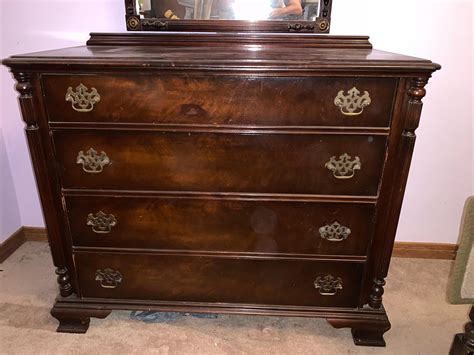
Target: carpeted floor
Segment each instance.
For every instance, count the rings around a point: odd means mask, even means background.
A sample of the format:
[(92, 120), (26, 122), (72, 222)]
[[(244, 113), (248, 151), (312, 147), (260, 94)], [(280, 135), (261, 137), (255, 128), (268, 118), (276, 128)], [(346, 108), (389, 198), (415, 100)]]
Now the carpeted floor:
[(219, 315), (218, 319), (201, 319), (187, 316), (167, 323), (149, 324), (129, 319), (129, 312), (114, 312), (104, 320), (92, 320), (88, 333), (84, 335), (75, 335), (54, 333), (58, 322), (48, 314), (57, 290), (53, 267), (47, 244), (38, 242), (27, 242), (0, 266), (0, 354), (136, 354), (357, 354), (447, 354), (454, 334), (461, 331), (467, 317), (469, 305), (451, 305), (446, 302), (446, 287), (451, 261), (394, 258), (387, 284), (384, 303), (393, 327), (386, 335), (387, 348), (367, 348), (354, 346), (349, 329), (335, 330), (325, 320), (315, 319)]

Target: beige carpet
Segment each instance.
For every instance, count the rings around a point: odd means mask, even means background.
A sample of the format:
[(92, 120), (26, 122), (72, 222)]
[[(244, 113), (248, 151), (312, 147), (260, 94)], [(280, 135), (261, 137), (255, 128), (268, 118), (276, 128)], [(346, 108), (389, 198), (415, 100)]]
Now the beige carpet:
[(218, 319), (201, 319), (185, 317), (173, 322), (161, 324), (147, 324), (129, 319), (129, 312), (114, 312), (104, 320), (93, 319), (87, 335), (75, 335), (54, 333), (58, 322), (48, 314), (56, 293), (56, 281), (48, 247), (45, 243), (28, 242), (0, 266), (0, 342), (0, 354), (173, 354), (430, 354), (447, 354), (454, 334), (462, 330), (463, 325), (467, 320), (469, 305), (451, 305), (446, 302), (446, 287), (451, 261), (394, 258), (388, 280), (384, 302), (392, 324), (392, 329), (386, 334), (387, 348), (367, 348), (354, 346), (349, 329), (335, 330), (324, 320), (315, 319), (219, 315)]

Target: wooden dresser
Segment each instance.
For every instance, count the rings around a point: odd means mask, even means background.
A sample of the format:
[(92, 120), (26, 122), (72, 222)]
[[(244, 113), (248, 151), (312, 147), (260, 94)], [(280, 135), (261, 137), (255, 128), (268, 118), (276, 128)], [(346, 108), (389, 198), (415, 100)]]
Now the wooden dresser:
[(367, 37), (341, 37), (314, 35), (187, 33), (159, 33), (155, 34), (93, 34), (87, 46), (16, 56), (3, 61), (14, 75), (45, 218), (60, 291), (51, 314), (60, 321), (58, 332), (86, 332), (91, 317), (105, 318), (112, 310), (147, 310), (315, 317), (325, 317), (335, 328), (350, 327), (357, 345), (384, 346), (383, 334), (391, 327), (381, 302), (387, 274), (426, 85), (431, 73), (441, 67), (429, 61), (373, 50)]

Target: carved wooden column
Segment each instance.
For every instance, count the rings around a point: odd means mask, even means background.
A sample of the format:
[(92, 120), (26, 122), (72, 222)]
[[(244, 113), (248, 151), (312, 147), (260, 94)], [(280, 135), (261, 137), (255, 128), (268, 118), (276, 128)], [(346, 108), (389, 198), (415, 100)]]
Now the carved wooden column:
[(41, 201), (43, 208), (48, 238), (54, 264), (56, 268), (57, 279), (61, 296), (66, 297), (71, 295), (74, 290), (71, 282), (64, 251), (64, 242), (61, 236), (61, 228), (58, 224), (57, 221), (62, 219), (57, 217), (54, 199), (54, 193), (46, 177), (48, 170), (46, 165), (45, 150), (42, 142), (40, 130), (37, 118), (38, 113), (35, 111), (33, 103), (34, 97), (34, 87), (31, 82), (33, 78), (32, 74), (23, 72), (14, 72), (13, 75), (17, 82), (15, 88), (20, 93), (19, 97), (19, 101), (23, 119), (26, 125), (25, 128), (31, 158), (36, 177), (36, 181)]
[(368, 303), (371, 308), (378, 309), (382, 308), (382, 298), (384, 291), (385, 281), (388, 271), (401, 208), (413, 153), (416, 139), (415, 132), (419, 125), (423, 105), (422, 100), (426, 93), (425, 87), (430, 77), (417, 77), (411, 79), (410, 87), (407, 93), (409, 97), (398, 155), (397, 159), (403, 162), (402, 169), (397, 171), (393, 186), (393, 198), (390, 204), (391, 215), (389, 218), (390, 224), (388, 225), (385, 234), (392, 237), (384, 239), (385, 243), (391, 243), (391, 246), (385, 246), (377, 262), (379, 273), (373, 280), (373, 284)]
[(384, 293), (384, 287), (386, 283), (384, 279), (382, 278), (375, 278), (373, 282), (373, 285), (372, 290), (369, 296), (369, 306), (372, 308), (376, 309), (380, 309), (382, 305), (382, 297)]

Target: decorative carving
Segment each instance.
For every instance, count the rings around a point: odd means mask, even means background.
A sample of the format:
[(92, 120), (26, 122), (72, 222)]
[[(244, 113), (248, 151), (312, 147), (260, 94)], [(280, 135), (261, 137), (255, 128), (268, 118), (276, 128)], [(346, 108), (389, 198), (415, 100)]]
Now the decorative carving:
[[(162, 11), (158, 18), (149, 18), (150, 14), (148, 10), (143, 11), (138, 0), (125, 0), (125, 13), (127, 30), (134, 31), (166, 30), (179, 31), (198, 32), (202, 31), (223, 32), (246, 32), (250, 31), (265, 32), (328, 32), (330, 25), (332, 0), (321, 0), (317, 5), (318, 13), (314, 13), (310, 10), (303, 22), (295, 24), (289, 23), (287, 24), (282, 21), (276, 21), (274, 18), (269, 21), (233, 21), (234, 23), (228, 24), (229, 21), (222, 19), (218, 19), (211, 21), (188, 21), (177, 15), (170, 9)], [(196, 19), (205, 19), (198, 14)], [(166, 19), (172, 20), (167, 23)]]
[[(31, 83), (32, 77), (31, 73), (13, 71), (13, 75), (17, 82), (15, 88), (19, 93), (19, 102), (22, 114), (22, 118), (26, 125), (25, 128), (26, 134), (30, 148), (30, 153), (39, 189), (40, 198), (44, 209), (53, 209), (56, 207), (51, 203), (55, 198), (47, 180), (45, 171), (48, 169), (45, 157), (45, 152), (47, 148), (42, 144), (42, 139), (37, 121), (37, 111), (34, 107), (34, 87)], [(48, 227), (48, 239), (51, 245), (51, 252), (56, 270), (57, 280), (61, 297), (67, 297), (74, 293), (66, 263), (66, 258), (63, 252), (62, 245), (62, 235), (52, 212), (48, 211), (45, 215), (45, 220)]]
[(322, 17), (328, 17), (330, 10), (331, 4), (331, 0), (323, 0), (322, 5), (321, 13)]
[(125, 0), (126, 14), (132, 16), (130, 15), (135, 15), (135, 0)]
[(377, 309), (381, 308), (382, 304), (382, 297), (384, 293), (385, 280), (381, 278), (375, 278), (371, 292), (369, 296), (369, 306), (375, 309)]
[(327, 275), (325, 276), (319, 277), (318, 276), (314, 282), (314, 287), (319, 290), (319, 293), (324, 296), (332, 296), (336, 294), (338, 290), (342, 290), (343, 288), (343, 283), (341, 278), (339, 277), (334, 277), (331, 275)]
[(22, 117), (26, 125), (26, 130), (29, 131), (34, 130), (38, 130), (38, 126), (36, 120), (35, 111), (33, 108), (33, 92), (32, 94), (33, 88), (30, 82), (31, 78), (31, 74), (22, 72), (14, 72), (13, 74), (17, 82), (15, 88), (20, 94), (18, 98), (22, 113)]
[(343, 90), (339, 91), (337, 95), (334, 100), (334, 104), (340, 108), (342, 114), (349, 116), (356, 116), (362, 114), (364, 107), (371, 105), (371, 99), (369, 93), (366, 91), (364, 91), (364, 95), (360, 96), (360, 92), (355, 86), (353, 88), (349, 90), (347, 95), (345, 95)]
[(151, 19), (146, 19), (142, 20), (142, 27), (147, 30), (153, 29), (156, 30), (167, 30), (168, 28), (168, 23), (169, 22), (154, 18), (149, 18)]
[(72, 87), (69, 87), (65, 96), (65, 100), (71, 103), (73, 109), (78, 112), (89, 112), (93, 110), (95, 104), (99, 102), (101, 98), (96, 89), (92, 86), (90, 93), (87, 87), (81, 83), (75, 88), (74, 92)]
[(55, 272), (58, 276), (57, 278), (57, 282), (59, 285), (60, 292), (61, 296), (66, 297), (71, 295), (72, 293), (72, 286), (70, 282), (70, 278), (66, 267), (62, 267), (64, 268), (57, 268)]
[(411, 83), (412, 85), (408, 91), (409, 98), (407, 116), (405, 124), (405, 129), (402, 135), (415, 138), (415, 131), (418, 127), (422, 109), (423, 105), (422, 99), (426, 94), (425, 87), (429, 79), (425, 77), (421, 77), (412, 79)]
[(103, 167), (110, 164), (110, 160), (106, 154), (103, 150), (100, 154), (91, 147), (86, 153), (85, 155), (83, 151), (79, 151), (77, 158), (77, 164), (83, 164), (83, 170), (88, 173), (99, 173), (103, 171)]
[(333, 176), (338, 179), (348, 179), (352, 178), (355, 174), (355, 170), (361, 170), (361, 162), (359, 157), (357, 155), (352, 161), (352, 157), (345, 153), (338, 158), (337, 160), (335, 156), (331, 157), (329, 161), (325, 165), (325, 167), (333, 172)]
[(101, 211), (95, 214), (90, 213), (87, 218), (87, 225), (92, 227), (93, 232), (99, 234), (106, 234), (111, 232), (112, 227), (116, 226), (117, 222), (116, 217), (112, 214), (108, 215)]
[(314, 32), (315, 27), (314, 24), (308, 23), (310, 24), (293, 23), (289, 23), (288, 26), (288, 30), (291, 32)]
[(128, 29), (133, 31), (135, 30), (139, 30), (140, 26), (140, 20), (138, 17), (134, 16), (131, 16), (127, 18), (127, 23), (126, 21), (127, 27)]
[(319, 232), (322, 238), (332, 242), (340, 242), (347, 239), (348, 237), (351, 233), (351, 229), (347, 227), (340, 224), (340, 223), (336, 221), (330, 225), (326, 225), (320, 228), (319, 227)]
[[(416, 138), (415, 131), (418, 127), (423, 104), (422, 99), (427, 92), (424, 88), (428, 81), (429, 77), (416, 77), (411, 79), (411, 85), (408, 91), (408, 103), (403, 127), (402, 138), (397, 148), (400, 161), (396, 172), (396, 176), (392, 183), (393, 188), (396, 193), (394, 198), (390, 203), (390, 209), (394, 211), (400, 211), (403, 199), (403, 193), (408, 176), (410, 164)], [(377, 309), (381, 307), (385, 283), (384, 279), (387, 275), (387, 273), (392, 254), (392, 247), (384, 247), (381, 254), (377, 256), (378, 260), (376, 264), (376, 268), (379, 272), (375, 277), (368, 301), (369, 306)], [(397, 225), (397, 217), (389, 217), (395, 222), (387, 224), (385, 229), (380, 230), (386, 241), (392, 241), (395, 237)]]
[(327, 31), (329, 28), (329, 21), (327, 19), (323, 19), (318, 22), (318, 27), (321, 32)]
[(95, 280), (98, 281), (103, 288), (115, 288), (121, 283), (123, 278), (122, 274), (118, 271), (110, 269), (111, 268), (107, 268), (103, 270), (97, 270), (95, 276)]

